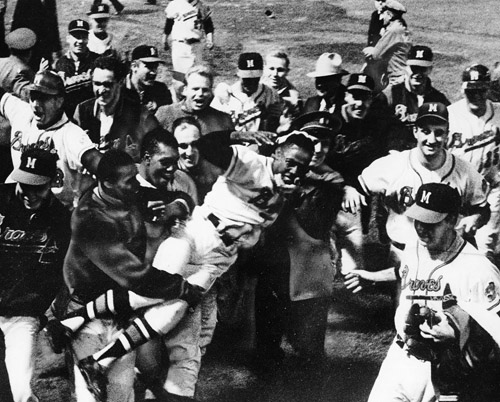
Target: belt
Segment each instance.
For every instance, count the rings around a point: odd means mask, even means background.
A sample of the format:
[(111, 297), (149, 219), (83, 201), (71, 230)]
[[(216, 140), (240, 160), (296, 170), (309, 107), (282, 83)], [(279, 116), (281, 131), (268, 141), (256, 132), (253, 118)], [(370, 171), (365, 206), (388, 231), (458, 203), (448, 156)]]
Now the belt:
[(195, 38), (191, 39), (177, 40), (175, 41), (188, 44), (192, 44), (201, 42), (201, 40), (199, 39), (193, 39)]

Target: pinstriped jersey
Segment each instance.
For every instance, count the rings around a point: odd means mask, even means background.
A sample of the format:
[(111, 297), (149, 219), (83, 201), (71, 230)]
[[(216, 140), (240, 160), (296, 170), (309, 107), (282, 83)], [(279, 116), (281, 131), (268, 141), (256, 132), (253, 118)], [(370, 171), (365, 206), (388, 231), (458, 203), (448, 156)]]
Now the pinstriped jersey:
[(488, 100), (486, 104), (486, 113), (479, 118), (468, 110), (466, 100), (462, 99), (448, 107), (449, 113), (449, 139), (448, 148), (454, 153), (470, 163), (485, 177), (492, 187), (497, 187), (500, 183), (500, 137), (498, 131), (500, 127), (500, 103), (494, 103)]
[(446, 151), (446, 158), (442, 167), (433, 171), (428, 170), (418, 161), (417, 156), (418, 148), (394, 153), (378, 159), (364, 169), (359, 178), (363, 190), (368, 194), (382, 194), (386, 205), (389, 211), (389, 216), (386, 226), (388, 234), (392, 241), (405, 244), (411, 239), (416, 237), (412, 222), (403, 214), (414, 202), (415, 196), (418, 189), (422, 184), (434, 182), (445, 183), (458, 190), (462, 200), (462, 212), (466, 213), (467, 209), (471, 207), (485, 206), (489, 186), (480, 174), (476, 171), (472, 165)]
[(405, 320), (409, 310), (414, 303), (431, 308), (436, 311), (443, 311), (442, 305), (445, 298), (445, 289), (448, 284), (451, 293), (456, 297), (458, 302), (469, 302), (478, 303), (487, 308), (498, 302), (500, 287), (500, 273), (493, 264), (474, 247), (457, 235), (449, 249), (432, 258), (427, 249), (418, 241), (406, 245), (399, 272), (401, 280), (401, 291), (399, 304), (395, 317), (395, 323), (398, 334), (404, 339), (404, 330)]
[(166, 18), (174, 20), (171, 34), (172, 40), (200, 40), (203, 38), (204, 30), (204, 21), (211, 16), (211, 11), (209, 7), (205, 5), (199, 0), (195, 0), (190, 3), (186, 0), (174, 0), (168, 4), (165, 10)]

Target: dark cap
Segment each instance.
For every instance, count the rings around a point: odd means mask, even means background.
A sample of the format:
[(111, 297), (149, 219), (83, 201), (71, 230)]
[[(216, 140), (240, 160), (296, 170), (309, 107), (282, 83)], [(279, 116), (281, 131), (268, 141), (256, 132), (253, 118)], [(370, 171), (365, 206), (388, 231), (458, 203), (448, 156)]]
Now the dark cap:
[(110, 10), (109, 5), (105, 4), (92, 4), (90, 11), (86, 14), (89, 16), (95, 19), (102, 18), (110, 18)]
[(159, 57), (158, 51), (156, 47), (148, 45), (140, 45), (133, 49), (132, 54), (132, 61), (138, 60), (142, 61), (146, 63), (159, 62), (163, 62)]
[(365, 74), (352, 73), (349, 78), (347, 85), (347, 91), (354, 90), (362, 90), (371, 92), (374, 90), (375, 86), (373, 78)]
[(416, 123), (422, 122), (424, 119), (428, 119), (430, 118), (440, 120), (448, 123), (448, 111), (447, 107), (443, 104), (438, 102), (426, 102), (419, 108), (416, 120)]
[(263, 73), (263, 60), (262, 56), (258, 53), (255, 52), (241, 53), (238, 60), (238, 71), (237, 75), (241, 78), (260, 78)]
[(486, 89), (490, 87), (491, 78), (489, 70), (486, 66), (479, 64), (474, 64), (465, 70), (462, 75), (462, 82), (463, 80), (462, 89)]
[(387, 10), (386, 9), (400, 13), (406, 13), (407, 10), (406, 9), (403, 4), (396, 0), (387, 0), (383, 6), (383, 10)]
[(459, 214), (461, 203), (461, 198), (457, 190), (443, 183), (428, 183), (422, 185), (417, 191), (415, 202), (405, 213), (406, 216), (421, 222), (432, 224), (440, 222), (450, 214)]
[(50, 95), (65, 95), (65, 90), (64, 83), (61, 77), (56, 73), (52, 71), (48, 70), (44, 70), (39, 72), (35, 75), (33, 83), (29, 85), (28, 89), (31, 91), (34, 91)]
[(76, 19), (76, 20), (71, 21), (68, 26), (68, 33), (71, 34), (78, 32), (84, 32), (88, 33), (88, 32), (90, 28), (88, 22), (84, 20), (80, 19)]
[(56, 153), (35, 147), (31, 147), (24, 151), (21, 156), (20, 166), (11, 173), (9, 180), (15, 181), (23, 184), (32, 185), (42, 185), (47, 183), (53, 179), (56, 175), (56, 162), (58, 158)]
[(410, 66), (414, 66), (429, 67), (433, 65), (433, 52), (429, 47), (421, 45), (416, 45), (411, 47), (409, 51), (408, 56), (407, 64)]
[(307, 113), (296, 118), (291, 125), (292, 130), (296, 130), (303, 131), (319, 139), (327, 139), (338, 133), (342, 125), (340, 118), (330, 113), (322, 111)]
[(19, 50), (26, 50), (32, 48), (35, 44), (37, 40), (37, 36), (31, 29), (23, 27), (24, 28), (19, 28), (9, 33), (5, 38), (5, 42), (9, 48)]

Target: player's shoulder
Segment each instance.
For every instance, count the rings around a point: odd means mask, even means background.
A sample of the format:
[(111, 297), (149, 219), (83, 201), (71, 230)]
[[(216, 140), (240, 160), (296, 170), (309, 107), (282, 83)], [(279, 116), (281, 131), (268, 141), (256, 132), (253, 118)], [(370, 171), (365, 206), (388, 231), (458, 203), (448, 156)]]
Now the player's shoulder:
[(467, 109), (466, 107), (466, 103), (465, 99), (461, 99), (453, 103), (448, 106), (448, 111), (450, 115), (456, 115), (461, 116), (459, 115), (464, 115), (464, 113)]

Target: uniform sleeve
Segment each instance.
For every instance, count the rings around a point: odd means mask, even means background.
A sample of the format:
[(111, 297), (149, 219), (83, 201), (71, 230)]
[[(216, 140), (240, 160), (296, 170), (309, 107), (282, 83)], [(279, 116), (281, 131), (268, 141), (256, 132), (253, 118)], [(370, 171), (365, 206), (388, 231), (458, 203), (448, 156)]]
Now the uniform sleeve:
[(465, 210), (470, 209), (477, 209), (477, 207), (485, 207), (487, 204), (487, 197), (490, 189), (489, 185), (482, 175), (471, 167), (468, 169), (467, 178), (467, 189), (464, 208)]
[(19, 120), (24, 120), (28, 122), (30, 118), (26, 116), (32, 116), (31, 108), (28, 103), (8, 93), (4, 93), (0, 100), (0, 114), (6, 118), (12, 125)]
[(165, 14), (167, 19), (171, 19), (173, 20), (177, 17), (178, 13), (175, 2), (171, 1), (167, 6), (165, 10)]
[[(75, 170), (83, 169), (81, 161), (84, 153), (89, 150), (95, 148), (95, 146), (90, 139), (87, 133), (75, 124), (71, 123), (66, 123), (72, 125), (66, 129), (62, 135), (62, 144), (58, 144), (63, 147), (69, 168)], [(54, 141), (58, 149), (60, 149), (56, 142), (57, 138), (55, 136)]]
[(392, 154), (378, 159), (373, 162), (366, 168), (362, 172), (358, 179), (362, 190), (366, 195), (377, 194), (385, 194), (388, 188), (392, 174), (395, 170), (395, 159)]

